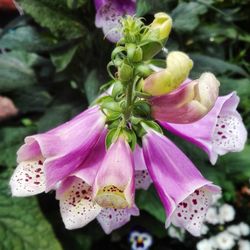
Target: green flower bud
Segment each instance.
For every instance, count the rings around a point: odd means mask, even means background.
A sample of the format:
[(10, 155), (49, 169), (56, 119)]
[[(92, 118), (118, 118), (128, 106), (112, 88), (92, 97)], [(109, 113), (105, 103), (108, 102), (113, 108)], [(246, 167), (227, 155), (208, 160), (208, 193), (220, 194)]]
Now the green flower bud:
[(125, 63), (124, 62), (118, 70), (119, 81), (120, 79), (123, 82), (127, 82), (132, 79), (133, 75), (133, 68), (129, 65)]
[(140, 62), (142, 59), (142, 50), (141, 48), (136, 46), (135, 44), (130, 43), (128, 44), (127, 45), (127, 55), (130, 61), (135, 62)]

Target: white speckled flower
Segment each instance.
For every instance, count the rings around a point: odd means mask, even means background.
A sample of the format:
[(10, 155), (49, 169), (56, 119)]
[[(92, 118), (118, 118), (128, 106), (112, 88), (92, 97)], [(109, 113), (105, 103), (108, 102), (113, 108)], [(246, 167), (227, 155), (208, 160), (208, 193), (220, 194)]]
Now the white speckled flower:
[(241, 235), (240, 229), (239, 225), (232, 225), (227, 228), (227, 232), (228, 232), (233, 235), (233, 236), (235, 239), (239, 239)]

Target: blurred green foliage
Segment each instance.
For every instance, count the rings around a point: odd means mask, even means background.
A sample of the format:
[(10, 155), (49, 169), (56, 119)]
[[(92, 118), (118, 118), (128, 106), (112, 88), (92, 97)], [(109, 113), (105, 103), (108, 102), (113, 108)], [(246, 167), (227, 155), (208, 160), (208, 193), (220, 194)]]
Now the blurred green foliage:
[[(27, 135), (47, 130), (67, 120), (85, 108), (99, 93), (99, 87), (108, 80), (106, 68), (113, 45), (108, 41), (103, 39), (102, 31), (94, 27), (95, 10), (93, 1), (87, 0), (18, 0), (26, 15), (18, 16), (2, 28), (0, 35), (0, 94), (11, 98), (19, 109), (19, 115), (14, 118), (1, 122), (0, 137), (0, 249), (7, 250), (56, 249), (101, 249), (129, 249), (127, 238), (131, 228), (141, 228), (151, 233), (156, 239), (153, 249), (183, 249), (184, 246), (177, 245), (168, 239), (163, 223), (165, 219), (164, 211), (152, 186), (148, 192), (142, 191), (137, 192), (137, 204), (142, 210), (142, 216), (132, 219), (131, 223), (116, 231), (110, 236), (105, 236), (95, 221), (82, 229), (71, 231), (65, 230), (60, 218), (58, 206), (53, 194), (38, 196), (38, 202), (35, 198), (11, 199), (8, 187), (8, 179), (15, 166), (16, 151)], [(165, 11), (173, 17), (174, 23), (173, 30), (166, 47), (170, 50), (182, 50), (191, 56), (195, 65), (191, 76), (195, 78), (205, 71), (212, 71), (221, 81), (221, 95), (236, 90), (241, 99), (239, 108), (249, 132), (250, 130), (250, 47), (249, 19), (250, 5), (249, 0), (210, 0), (184, 1), (164, 0), (160, 1), (150, 0), (137, 0), (137, 14), (145, 16), (147, 21), (152, 20), (154, 12)], [(214, 168), (210, 165), (206, 155), (201, 151), (173, 136), (169, 135), (199, 167), (204, 175), (223, 187), (225, 200), (235, 202), (238, 190), (250, 179), (250, 149), (249, 142), (244, 152), (222, 156)], [(189, 236), (191, 240), (185, 245), (186, 249), (194, 249), (195, 240)], [(244, 216), (248, 208), (240, 208)], [(165, 241), (169, 242), (168, 248)]]

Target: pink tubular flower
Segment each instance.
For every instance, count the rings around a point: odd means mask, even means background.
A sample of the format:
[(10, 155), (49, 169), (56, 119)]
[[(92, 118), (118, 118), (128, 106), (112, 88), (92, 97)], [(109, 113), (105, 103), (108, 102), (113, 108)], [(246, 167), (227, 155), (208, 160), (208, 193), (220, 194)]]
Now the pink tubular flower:
[(179, 88), (167, 94), (151, 98), (152, 112), (152, 116), (157, 120), (164, 122), (179, 123), (184, 124), (193, 122), (198, 120), (205, 116), (212, 108), (218, 96), (219, 88), (218, 90), (220, 84), (213, 74), (209, 73), (203, 73), (199, 79), (191, 81), (187, 81), (182, 84)]
[(228, 95), (224, 96), (218, 98), (213, 108), (206, 116), (199, 120), (193, 123), (189, 124), (176, 124), (165, 122), (160, 122), (160, 124), (168, 130), (180, 136), (201, 148), (209, 155), (210, 160), (212, 164), (215, 164), (219, 155), (223, 155), (229, 152), (238, 152), (243, 150), (245, 144), (247, 139), (247, 132), (240, 115), (236, 109), (239, 102), (239, 98), (234, 91)]
[(74, 118), (70, 121), (60, 126), (45, 133), (26, 137), (25, 140), (25, 144), (17, 151), (17, 162), (19, 163), (11, 179), (10, 184), (13, 196), (26, 196), (36, 194), (53, 189), (57, 183), (65, 178), (76, 170), (83, 162), (87, 157), (91, 150), (98, 140), (105, 126), (105, 116), (97, 106), (88, 109)]
[(136, 1), (134, 0), (95, 0), (96, 14), (95, 24), (97, 28), (102, 28), (105, 35), (110, 41), (115, 43), (119, 41), (121, 37), (121, 33), (120, 32), (121, 27), (120, 18), (128, 14), (133, 15), (134, 15), (136, 10)]
[(165, 208), (167, 216), (166, 227), (167, 227), (172, 223), (176, 226), (185, 228), (188, 231), (195, 236), (199, 236), (200, 234), (202, 224), (206, 214), (206, 212), (212, 201), (212, 195), (220, 192), (220, 188), (214, 185), (203, 177), (190, 160), (168, 139), (164, 136), (156, 132), (151, 129), (147, 128), (147, 133), (143, 138), (143, 150), (149, 173), (152, 179), (161, 200)]
[(100, 206), (108, 208), (115, 208), (119, 209), (123, 208), (132, 207), (134, 204), (134, 191), (135, 187), (134, 164), (133, 155), (129, 145), (125, 139), (121, 135), (110, 147), (98, 171), (96, 176), (95, 181), (93, 188), (93, 196), (95, 200)]

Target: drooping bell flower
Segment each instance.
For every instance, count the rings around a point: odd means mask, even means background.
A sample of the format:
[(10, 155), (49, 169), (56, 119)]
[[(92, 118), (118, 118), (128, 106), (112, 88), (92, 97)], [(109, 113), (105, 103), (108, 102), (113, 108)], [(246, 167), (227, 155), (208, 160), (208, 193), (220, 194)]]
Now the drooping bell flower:
[(102, 28), (103, 32), (108, 39), (112, 42), (116, 43), (120, 40), (122, 36), (121, 31), (121, 18), (125, 16), (126, 15), (134, 15), (136, 11), (136, 0), (95, 0), (96, 14), (95, 23), (96, 27), (101, 28)]
[(25, 140), (25, 144), (17, 151), (17, 161), (19, 164), (13, 174), (10, 181), (11, 191), (14, 196), (26, 196), (36, 194), (53, 189), (57, 183), (65, 178), (77, 169), (87, 157), (98, 140), (104, 129), (105, 125), (105, 116), (97, 105), (93, 107), (88, 109), (69, 121), (45, 133), (26, 137)]
[(183, 84), (177, 89), (168, 94), (151, 98), (150, 102), (151, 104), (151, 111), (152, 115), (156, 120), (166, 122), (176, 123), (183, 124), (195, 122), (205, 116), (213, 107), (218, 96), (220, 83), (212, 73), (203, 73), (199, 79), (191, 81), (187, 81)]
[(247, 131), (243, 123), (240, 115), (236, 109), (239, 103), (239, 97), (233, 92), (225, 96), (218, 97), (217, 101), (212, 109), (206, 116), (199, 120), (193, 123), (189, 124), (176, 124), (165, 122), (161, 122), (161, 125), (173, 133), (178, 135), (196, 145), (204, 150), (209, 156), (211, 163), (215, 164), (219, 155), (223, 155), (229, 152), (238, 152), (243, 150), (245, 144), (247, 139)]
[(108, 150), (102, 163), (97, 173), (95, 180), (93, 194), (94, 199), (100, 206), (108, 208), (116, 208), (120, 209), (123, 208), (132, 207), (134, 203), (135, 182), (134, 169), (134, 164), (133, 155), (131, 149), (129, 145), (123, 136), (120, 136), (117, 141), (112, 144)]
[(171, 142), (168, 138), (149, 128), (146, 128), (146, 134), (143, 138), (143, 150), (148, 170), (157, 191), (166, 211), (167, 216), (166, 227), (168, 227), (171, 223), (178, 227), (182, 227), (195, 236), (200, 236), (201, 228), (208, 208), (212, 202), (212, 195), (220, 192), (220, 188), (214, 185), (209, 181), (205, 179), (193, 164), (183, 153), (180, 149)]
[(121, 209), (100, 207), (93, 199), (93, 186), (96, 175), (101, 166), (101, 165), (106, 154), (105, 142), (106, 132), (105, 130), (85, 162), (80, 166), (78, 170), (65, 180), (60, 185), (56, 192), (56, 196), (60, 203), (60, 210), (63, 221), (67, 229), (72, 229), (81, 228), (96, 218), (107, 234), (127, 223), (132, 215), (135, 216), (139, 215), (139, 209), (134, 205), (130, 208)]
[(152, 74), (144, 80), (143, 87), (143, 91), (153, 96), (158, 96), (167, 94), (174, 90), (188, 77), (189, 73), (193, 66), (193, 62), (184, 52), (174, 51), (169, 53), (166, 60), (167, 68), (159, 71)]

